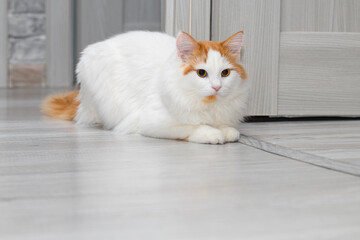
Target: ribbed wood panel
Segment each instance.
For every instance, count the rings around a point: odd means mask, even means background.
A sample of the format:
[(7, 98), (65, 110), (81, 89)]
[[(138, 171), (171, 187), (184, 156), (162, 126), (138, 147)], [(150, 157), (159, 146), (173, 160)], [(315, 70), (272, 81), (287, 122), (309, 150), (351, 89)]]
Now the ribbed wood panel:
[(252, 88), (249, 106), (249, 115), (277, 115), (277, 93), (279, 50), (280, 20), (280, 0), (259, 0), (255, 1), (241, 0), (229, 0), (227, 1), (213, 0), (212, 36), (212, 40), (218, 41), (224, 40), (239, 30), (245, 30), (245, 40), (248, 47), (243, 49), (243, 53), (242, 60), (249, 75), (249, 79), (252, 83)]
[[(123, 19), (124, 31), (141, 30), (157, 31), (161, 31), (161, 0), (124, 0), (123, 15)], [(122, 17), (118, 16), (117, 18)], [(119, 2), (119, 0), (116, 1)]]
[(73, 43), (73, 4), (71, 0), (63, 0), (59, 1), (47, 0), (46, 3), (46, 54), (47, 60), (46, 65), (47, 76), (46, 85), (52, 87), (68, 87), (73, 85)]
[(193, 0), (191, 1), (192, 5), (191, 4), (192, 8), (191, 14), (192, 12), (191, 21), (191, 34), (198, 40), (203, 40), (201, 41), (210, 40), (210, 27), (211, 1), (209, 0)]
[(279, 92), (279, 104), (278, 115), (295, 115), (299, 116), (308, 115), (320, 115), (345, 116), (360, 115), (360, 33), (327, 33), (285, 32), (281, 34), (280, 59)]
[(169, 34), (175, 36), (181, 31), (189, 32), (196, 40), (210, 40), (210, 28), (211, 0), (170, 0), (166, 2), (166, 24), (165, 31)]
[(123, 8), (124, 0), (79, 0), (77, 2), (77, 45), (78, 51), (82, 51), (84, 48), (90, 44), (107, 39), (107, 38), (120, 33), (123, 31)]
[(360, 32), (360, 0), (283, 0), (281, 3), (281, 31), (293, 31), (338, 32)]

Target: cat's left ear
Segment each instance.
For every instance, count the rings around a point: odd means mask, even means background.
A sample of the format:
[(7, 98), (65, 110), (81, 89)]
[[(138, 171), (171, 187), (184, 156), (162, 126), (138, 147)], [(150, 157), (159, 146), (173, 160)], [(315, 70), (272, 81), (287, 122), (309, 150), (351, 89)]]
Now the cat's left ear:
[(178, 52), (178, 56), (182, 59), (183, 62), (186, 62), (188, 56), (191, 55), (197, 46), (198, 44), (194, 38), (193, 38), (188, 34), (182, 31), (178, 34), (176, 42)]
[(232, 54), (237, 55), (239, 54), (241, 50), (241, 46), (243, 41), (244, 31), (239, 31), (230, 37), (226, 40), (222, 42), (222, 43)]

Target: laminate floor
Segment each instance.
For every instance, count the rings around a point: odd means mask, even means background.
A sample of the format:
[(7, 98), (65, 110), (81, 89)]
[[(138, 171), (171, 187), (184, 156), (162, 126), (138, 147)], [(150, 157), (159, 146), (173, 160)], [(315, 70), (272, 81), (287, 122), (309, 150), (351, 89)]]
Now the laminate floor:
[(325, 121), (291, 121), (252, 123), (243, 124), (241, 132), (245, 135), (241, 140), (243, 143), (274, 153), (324, 167), (360, 176), (360, 120), (329, 120)]
[(0, 240), (24, 239), (28, 240), (77, 239), (200, 239), (238, 239), (293, 239), (357, 239), (360, 235), (360, 178), (355, 176), (322, 168), (259, 150), (240, 143), (221, 145), (203, 145), (177, 141), (154, 139), (137, 136), (125, 136), (119, 137), (101, 129), (76, 127), (70, 122), (58, 121), (42, 117), (38, 110), (40, 100), (49, 90), (0, 90)]

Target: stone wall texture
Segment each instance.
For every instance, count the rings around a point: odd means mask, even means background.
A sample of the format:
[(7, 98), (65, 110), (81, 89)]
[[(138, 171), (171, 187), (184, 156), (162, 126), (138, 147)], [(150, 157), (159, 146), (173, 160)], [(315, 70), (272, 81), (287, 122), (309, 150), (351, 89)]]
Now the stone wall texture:
[(14, 87), (19, 86), (23, 87), (30, 86), (36, 86), (43, 84), (45, 76), (45, 45), (46, 41), (45, 28), (46, 19), (45, 18), (45, 0), (8, 0), (8, 26), (9, 48), (8, 52), (10, 85)]

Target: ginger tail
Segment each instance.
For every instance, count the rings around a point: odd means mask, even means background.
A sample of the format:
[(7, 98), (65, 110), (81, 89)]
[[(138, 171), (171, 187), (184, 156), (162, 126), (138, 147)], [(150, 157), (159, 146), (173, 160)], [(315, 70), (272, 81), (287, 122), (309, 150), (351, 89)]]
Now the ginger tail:
[(72, 121), (75, 118), (80, 101), (78, 99), (79, 92), (78, 90), (74, 90), (74, 91), (54, 95), (50, 96), (47, 97), (41, 107), (41, 111), (48, 116), (59, 119), (64, 120)]

